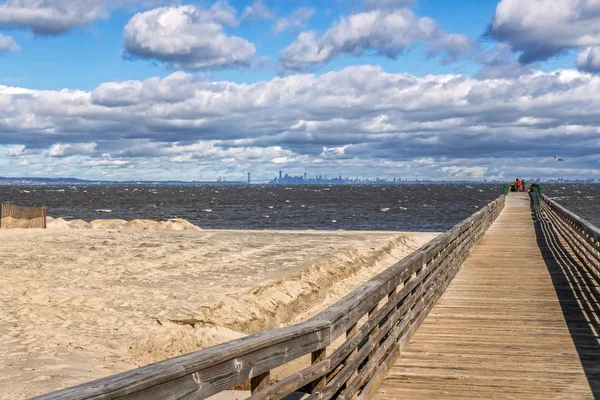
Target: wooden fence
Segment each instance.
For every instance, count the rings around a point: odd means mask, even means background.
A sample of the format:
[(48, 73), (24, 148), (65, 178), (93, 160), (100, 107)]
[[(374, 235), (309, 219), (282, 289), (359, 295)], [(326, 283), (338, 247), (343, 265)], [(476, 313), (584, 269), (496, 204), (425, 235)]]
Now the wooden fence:
[[(501, 196), (492, 203), (364, 284), (335, 304), (304, 323), (261, 333), (203, 350), (170, 359), (116, 375), (37, 397), (38, 400), (77, 399), (204, 399), (250, 380), (252, 392), (250, 399), (280, 399), (296, 391), (309, 392), (309, 399), (363, 399), (374, 390), (414, 331), (419, 327), (473, 248), (503, 208), (505, 196)], [(308, 366), (276, 381), (271, 379), (271, 370), (302, 357), (311, 357)]]
[(2, 203), (0, 226), (3, 229), (26, 228), (46, 228), (46, 207), (39, 207), (35, 208), (19, 206), (11, 203)]

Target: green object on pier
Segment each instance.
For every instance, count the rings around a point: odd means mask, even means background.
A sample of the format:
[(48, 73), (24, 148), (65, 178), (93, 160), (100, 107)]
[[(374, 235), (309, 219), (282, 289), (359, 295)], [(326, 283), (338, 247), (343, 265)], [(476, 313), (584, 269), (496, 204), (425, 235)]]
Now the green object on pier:
[(533, 183), (535, 184), (531, 184), (531, 190), (535, 192), (536, 193), (541, 196), (543, 193), (542, 185), (541, 184)]

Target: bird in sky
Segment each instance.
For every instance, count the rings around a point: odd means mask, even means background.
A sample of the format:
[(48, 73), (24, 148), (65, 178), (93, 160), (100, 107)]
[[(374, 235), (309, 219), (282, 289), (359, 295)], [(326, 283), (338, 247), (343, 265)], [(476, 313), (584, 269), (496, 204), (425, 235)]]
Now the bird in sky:
[(557, 156), (554, 156), (554, 159), (557, 161), (565, 161), (561, 158), (558, 158)]

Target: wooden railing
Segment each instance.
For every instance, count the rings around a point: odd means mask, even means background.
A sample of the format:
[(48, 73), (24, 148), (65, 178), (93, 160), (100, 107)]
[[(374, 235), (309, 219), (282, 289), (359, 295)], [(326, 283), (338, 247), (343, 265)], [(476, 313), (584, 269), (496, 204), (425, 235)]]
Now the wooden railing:
[[(261, 333), (203, 350), (170, 359), (116, 375), (38, 397), (36, 399), (204, 399), (250, 380), (252, 392), (250, 399), (280, 399), (296, 391), (309, 392), (309, 399), (364, 398), (375, 389), (404, 345), (428, 314), (473, 248), (503, 208), (505, 196), (501, 196), (481, 210), (356, 289), (338, 302), (304, 323)], [(310, 357), (310, 362), (284, 378), (271, 379), (271, 370), (303, 357)]]
[(583, 265), (588, 266), (593, 269), (592, 274), (596, 281), (600, 283), (600, 229), (562, 206), (544, 195), (534, 194), (536, 205), (547, 217), (552, 225), (574, 251), (575, 255)]

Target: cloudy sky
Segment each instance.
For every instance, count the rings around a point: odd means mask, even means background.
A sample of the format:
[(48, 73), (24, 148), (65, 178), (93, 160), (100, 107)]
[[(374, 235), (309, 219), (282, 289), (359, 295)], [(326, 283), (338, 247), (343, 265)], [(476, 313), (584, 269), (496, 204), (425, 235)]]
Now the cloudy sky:
[[(0, 0), (0, 176), (80, 177), (90, 179), (193, 179), (239, 178), (249, 171), (258, 177), (272, 177), (281, 169), (295, 174), (446, 179), (600, 178), (600, 0), (581, 0), (329, 0), (190, 1), (175, 0)], [(553, 155), (566, 159), (555, 163)]]

